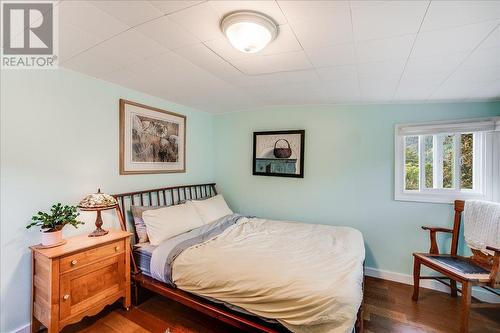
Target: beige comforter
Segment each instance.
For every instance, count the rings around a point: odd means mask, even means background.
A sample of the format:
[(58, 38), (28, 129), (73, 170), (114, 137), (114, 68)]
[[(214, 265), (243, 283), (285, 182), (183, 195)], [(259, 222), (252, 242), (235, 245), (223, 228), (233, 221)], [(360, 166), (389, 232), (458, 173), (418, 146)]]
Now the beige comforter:
[(242, 218), (237, 224), (230, 227), (221, 234), (208, 241), (191, 247), (182, 252), (173, 263), (173, 280), (178, 288), (196, 294), (217, 299), (240, 307), (256, 315), (277, 320), (293, 332), (352, 332), (357, 312), (362, 300), (363, 261), (365, 256), (363, 239), (360, 232), (352, 228), (290, 222), (274, 221), (252, 218)]

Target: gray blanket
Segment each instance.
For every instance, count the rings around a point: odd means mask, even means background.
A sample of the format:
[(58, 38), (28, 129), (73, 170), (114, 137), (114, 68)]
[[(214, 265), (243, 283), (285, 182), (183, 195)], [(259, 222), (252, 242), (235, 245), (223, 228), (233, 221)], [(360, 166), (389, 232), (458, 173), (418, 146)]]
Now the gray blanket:
[(229, 227), (237, 223), (243, 216), (238, 214), (232, 214), (221, 218), (211, 223), (174, 237), (164, 241), (153, 252), (151, 260), (151, 271), (152, 277), (168, 284), (174, 287), (176, 287), (172, 277), (172, 269), (174, 260), (186, 249), (205, 242), (219, 235)]

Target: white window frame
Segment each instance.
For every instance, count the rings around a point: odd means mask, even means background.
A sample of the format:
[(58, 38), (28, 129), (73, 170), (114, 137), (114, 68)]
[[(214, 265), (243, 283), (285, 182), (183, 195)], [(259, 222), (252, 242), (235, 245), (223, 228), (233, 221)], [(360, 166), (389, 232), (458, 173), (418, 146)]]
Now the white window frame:
[[(491, 118), (484, 118), (412, 124), (399, 124), (395, 126), (395, 191), (394, 196), (395, 200), (406, 201), (444, 203), (451, 203), (456, 199), (467, 200), (475, 199), (479, 200), (500, 201), (500, 116)], [(405, 136), (421, 136), (434, 135), (433, 144), (435, 148), (437, 134), (446, 134), (455, 135), (455, 174), (454, 179), (455, 185), (453, 189), (435, 188), (425, 188), (425, 164), (423, 151), (424, 141), (420, 137), (418, 146), (419, 164), (419, 190), (405, 190)], [(474, 150), (476, 154), (474, 158), (474, 188), (470, 190), (457, 188), (460, 183), (460, 155), (460, 133), (474, 133)], [(433, 167), (433, 181), (436, 182), (440, 177), (436, 174), (441, 171)], [(439, 149), (434, 149), (433, 160), (439, 160)]]

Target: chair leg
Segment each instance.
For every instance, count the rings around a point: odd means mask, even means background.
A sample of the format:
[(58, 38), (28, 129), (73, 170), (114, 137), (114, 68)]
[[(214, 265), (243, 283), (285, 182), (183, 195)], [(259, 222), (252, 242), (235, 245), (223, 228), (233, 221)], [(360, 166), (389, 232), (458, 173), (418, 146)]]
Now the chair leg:
[(472, 285), (468, 282), (463, 282), (461, 291), (462, 291), (461, 309), (460, 322), (460, 333), (466, 333), (468, 332), (469, 320), (471, 301), (471, 291)]
[(450, 280), (451, 297), (457, 297), (457, 284), (455, 280)]
[(414, 269), (413, 274), (414, 284), (414, 288), (412, 297), (413, 301), (418, 301), (419, 293), (420, 272), (421, 264), (419, 259), (415, 257), (414, 260)]

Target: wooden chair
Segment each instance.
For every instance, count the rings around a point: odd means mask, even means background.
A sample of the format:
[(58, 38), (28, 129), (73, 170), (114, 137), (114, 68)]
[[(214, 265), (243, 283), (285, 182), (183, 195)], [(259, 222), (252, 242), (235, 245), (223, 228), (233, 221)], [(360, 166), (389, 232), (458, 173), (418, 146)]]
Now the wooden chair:
[[(420, 279), (434, 279), (450, 287), (452, 297), (457, 297), (457, 291), (462, 293), (460, 323), (460, 333), (468, 332), (469, 316), (471, 306), (483, 307), (488, 306), (500, 307), (500, 304), (477, 303), (471, 304), (471, 290), (472, 286), (479, 286), (495, 294), (500, 296), (500, 293), (489, 288), (500, 288), (500, 273), (499, 269), (500, 261), (500, 249), (491, 246), (487, 246), (488, 250), (494, 251), (494, 255), (489, 255), (485, 254), (480, 251), (472, 249), (473, 255), (469, 257), (458, 256), (457, 253), (462, 212), (464, 211), (464, 201), (456, 200), (454, 206), (455, 213), (453, 229), (422, 226), (422, 229), (430, 231), (430, 253), (413, 253), (414, 259), (414, 290), (412, 298), (414, 301), (418, 301), (419, 293), (419, 285)], [(436, 232), (452, 233), (451, 250), (449, 254), (440, 254), (436, 239)], [(420, 271), (421, 265), (427, 266), (445, 276), (421, 276)], [(457, 290), (457, 282), (462, 284), (461, 290)], [(448, 284), (445, 280), (449, 280)]]

